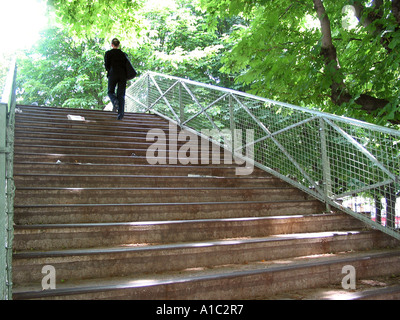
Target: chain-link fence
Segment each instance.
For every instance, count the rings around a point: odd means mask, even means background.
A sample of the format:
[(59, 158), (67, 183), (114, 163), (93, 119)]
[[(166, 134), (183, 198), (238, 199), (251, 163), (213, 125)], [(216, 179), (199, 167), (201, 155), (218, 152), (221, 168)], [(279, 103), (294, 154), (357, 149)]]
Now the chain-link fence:
[[(351, 119), (340, 117), (254, 96), (236, 91), (160, 74), (148, 72), (136, 81), (127, 91), (127, 104), (126, 108), (128, 112), (150, 112), (158, 114), (183, 128), (194, 131), (199, 134), (209, 130), (220, 132), (219, 139), (210, 139), (224, 147), (228, 146), (240, 158), (254, 161), (254, 165), (271, 173), (327, 203), (328, 207), (332, 206), (340, 209), (360, 219), (373, 227), (400, 239), (399, 219), (400, 165), (400, 132)], [(251, 141), (246, 137), (251, 131)], [(245, 150), (252, 149), (251, 155)], [(228, 138), (226, 132), (232, 133)]]

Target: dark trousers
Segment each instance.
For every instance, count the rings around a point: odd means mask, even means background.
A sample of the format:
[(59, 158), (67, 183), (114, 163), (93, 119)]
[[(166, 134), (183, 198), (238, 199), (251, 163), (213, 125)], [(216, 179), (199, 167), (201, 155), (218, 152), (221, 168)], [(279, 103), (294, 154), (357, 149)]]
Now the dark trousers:
[[(108, 95), (113, 105), (115, 105), (117, 100), (118, 102), (119, 107), (118, 111), (118, 114), (124, 114), (125, 100), (126, 87), (127, 83), (126, 77), (117, 74), (117, 75), (110, 74), (108, 80)], [(115, 93), (115, 90), (117, 86), (117, 93)]]

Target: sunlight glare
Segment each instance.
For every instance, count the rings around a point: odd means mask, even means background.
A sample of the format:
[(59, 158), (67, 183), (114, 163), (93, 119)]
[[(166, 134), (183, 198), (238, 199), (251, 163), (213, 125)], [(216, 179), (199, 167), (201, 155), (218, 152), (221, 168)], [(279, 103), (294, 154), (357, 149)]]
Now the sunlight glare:
[(11, 53), (21, 49), (29, 49), (39, 38), (39, 32), (47, 25), (46, 10), (46, 2), (43, 0), (11, 0), (13, 1), (0, 0), (0, 10), (3, 14), (0, 20), (0, 52)]

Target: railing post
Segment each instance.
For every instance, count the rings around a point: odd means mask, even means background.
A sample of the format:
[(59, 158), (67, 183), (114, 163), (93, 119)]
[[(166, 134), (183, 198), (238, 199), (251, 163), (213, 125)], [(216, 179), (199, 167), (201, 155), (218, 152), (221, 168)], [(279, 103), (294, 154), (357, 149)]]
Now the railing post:
[(10, 65), (10, 69), (6, 83), (5, 90), (0, 102), (0, 299), (12, 300), (12, 251), (14, 232), (13, 224), (14, 218), (14, 196), (15, 190), (13, 176), (14, 137), (15, 121), (16, 95), (16, 75), (17, 71), (15, 59)]
[(147, 109), (151, 108), (150, 107), (150, 75), (151, 74), (147, 73), (147, 94), (146, 101)]
[(234, 112), (232, 100), (232, 94), (229, 94), (229, 103), (230, 121), (231, 140), (232, 157), (234, 158), (235, 156), (235, 144), (237, 143), (235, 135), (235, 127), (234, 116)]
[(332, 180), (331, 176), (330, 163), (327, 151), (326, 131), (326, 127), (324, 119), (321, 117), (319, 118), (320, 124), (320, 128), (321, 150), (322, 165), (323, 173), (323, 180), (327, 211), (331, 210), (328, 200), (331, 198), (332, 194)]
[(180, 80), (179, 83), (179, 106), (180, 114), (179, 118), (180, 124), (181, 126), (184, 121), (185, 121), (184, 106), (182, 102), (182, 84)]
[(7, 296), (7, 252), (6, 248), (7, 244), (7, 225), (6, 194), (6, 139), (7, 117), (7, 104), (0, 103), (0, 300), (5, 300)]

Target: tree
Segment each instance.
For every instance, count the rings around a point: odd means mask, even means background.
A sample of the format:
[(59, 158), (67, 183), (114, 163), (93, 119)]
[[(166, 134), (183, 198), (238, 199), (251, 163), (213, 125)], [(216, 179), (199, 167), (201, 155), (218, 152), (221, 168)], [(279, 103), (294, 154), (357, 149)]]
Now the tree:
[(145, 0), (115, 0), (111, 1), (107, 0), (47, 0), (48, 7), (54, 9), (57, 14), (58, 19), (63, 25), (69, 29), (72, 34), (89, 37), (98, 36), (104, 37), (109, 36), (111, 30), (116, 30), (124, 36), (134, 33), (140, 29), (139, 25), (140, 21), (137, 16), (137, 11), (143, 4)]
[(36, 103), (49, 106), (79, 108), (91, 108), (102, 109), (105, 105), (106, 90), (107, 86), (105, 80), (103, 40), (99, 38), (87, 38), (83, 41), (77, 41), (71, 38), (67, 33), (56, 28), (45, 30), (39, 43), (23, 58), (18, 61), (19, 69), (19, 75), (17, 83), (18, 102), (27, 104)]
[[(202, 5), (210, 13), (211, 21), (215, 21), (215, 17), (242, 16), (251, 20), (250, 25), (241, 27), (232, 37), (233, 48), (224, 59), (224, 72), (242, 72), (237, 81), (251, 86), (252, 93), (305, 106), (313, 106), (329, 112), (348, 116), (384, 125), (400, 125), (399, 95), (398, 90), (400, 83), (399, 65), (400, 27), (399, 0), (385, 1), (346, 0), (325, 2), (319, 0), (297, 1), (281, 0), (277, 1), (255, 0), (250, 1), (230, 0), (225, 1), (211, 0), (202, 0)], [(350, 8), (357, 19), (357, 25), (351, 26), (346, 19), (346, 8)]]
[(131, 51), (133, 57), (140, 56), (144, 65), (146, 70), (156, 71), (173, 75), (190, 78), (199, 81), (209, 83), (217, 83), (224, 82), (227, 77), (218, 71), (223, 66), (220, 62), (220, 55), (224, 48), (221, 44), (221, 36), (214, 32), (208, 32), (206, 23), (195, 1), (181, 0), (168, 2), (169, 6), (164, 6), (160, 5), (154, 6), (151, 1), (141, 11), (143, 23), (144, 22), (142, 38), (140, 40), (142, 45)]
[(48, 0), (49, 6), (53, 8), (57, 17), (73, 36), (80, 38), (85, 37), (89, 34), (95, 34), (110, 39), (116, 36), (122, 41), (124, 51), (128, 53), (139, 72), (148, 70), (171, 74), (176, 76), (187, 77), (198, 81), (230, 87), (234, 86), (232, 74), (221, 73), (221, 57), (223, 53), (230, 50), (231, 43), (222, 41), (226, 36), (230, 34), (240, 17), (230, 18), (219, 20), (218, 27), (215, 31), (209, 31), (205, 17), (207, 13), (199, 7), (198, 0), (166, 0), (161, 2), (153, 0), (124, 1), (120, 0), (113, 2), (102, 0), (74, 0), (68, 1)]

